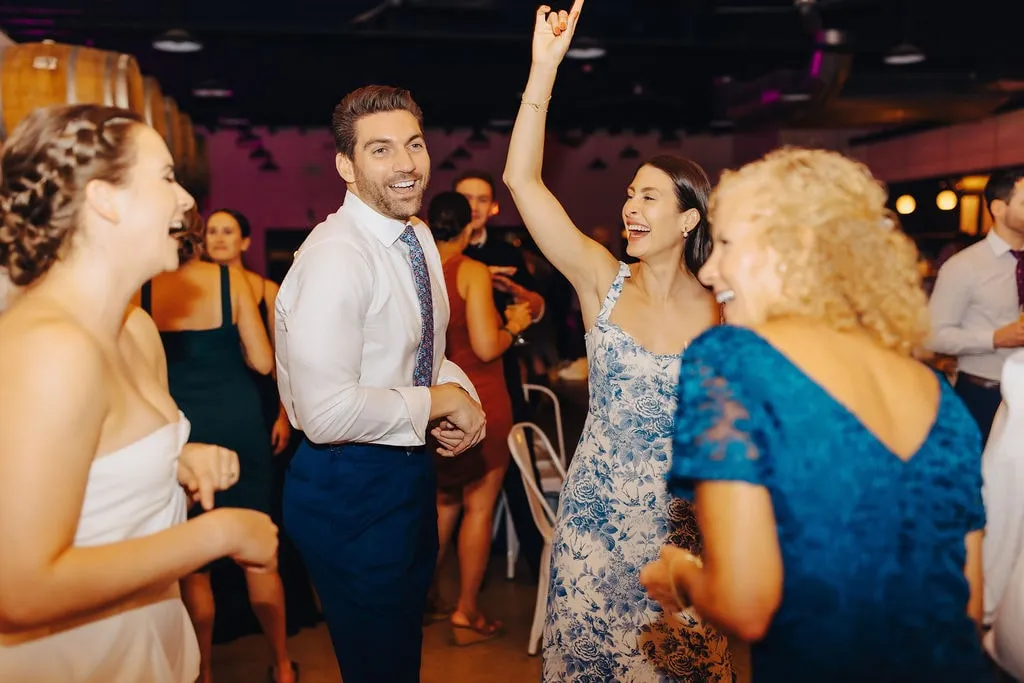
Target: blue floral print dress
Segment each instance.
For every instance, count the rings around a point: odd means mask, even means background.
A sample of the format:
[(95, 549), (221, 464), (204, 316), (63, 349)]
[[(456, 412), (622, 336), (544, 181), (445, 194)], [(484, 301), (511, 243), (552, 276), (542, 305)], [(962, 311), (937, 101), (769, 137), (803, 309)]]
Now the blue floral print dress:
[(543, 652), (543, 680), (548, 682), (617, 683), (684, 681), (691, 683), (733, 681), (727, 640), (693, 613), (667, 614), (646, 593), (638, 578), (643, 566), (657, 559), (661, 548), (667, 541), (699, 554), (700, 542), (691, 503), (668, 496), (665, 479), (670, 463), (680, 356), (651, 354), (608, 319), (631, 269), (624, 262), (604, 301), (596, 321), (586, 337), (589, 362), (589, 414), (561, 495), (553, 542), (551, 574)]

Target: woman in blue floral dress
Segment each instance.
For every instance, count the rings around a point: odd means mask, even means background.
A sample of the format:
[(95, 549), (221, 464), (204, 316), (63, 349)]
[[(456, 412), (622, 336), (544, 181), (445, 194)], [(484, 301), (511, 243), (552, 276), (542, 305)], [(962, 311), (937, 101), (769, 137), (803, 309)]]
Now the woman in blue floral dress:
[(673, 542), (696, 554), (700, 549), (691, 505), (668, 497), (664, 478), (668, 469), (680, 354), (689, 341), (719, 320), (714, 299), (695, 277), (710, 247), (705, 212), (710, 183), (700, 166), (680, 157), (658, 156), (641, 165), (632, 181), (622, 212), (628, 235), (627, 253), (639, 261), (632, 267), (618, 261), (603, 247), (580, 232), (541, 180), (545, 116), (557, 68), (567, 49), (583, 2), (578, 0), (570, 13), (538, 9), (533, 42), (533, 64), (513, 133), (504, 177), (525, 224), (546, 258), (572, 283), (581, 302), (590, 366), (590, 411), (561, 498), (553, 544), (551, 584), (544, 640), (543, 680), (565, 682), (732, 681), (726, 638), (691, 614), (666, 614), (638, 582), (641, 567), (658, 558), (661, 545)]

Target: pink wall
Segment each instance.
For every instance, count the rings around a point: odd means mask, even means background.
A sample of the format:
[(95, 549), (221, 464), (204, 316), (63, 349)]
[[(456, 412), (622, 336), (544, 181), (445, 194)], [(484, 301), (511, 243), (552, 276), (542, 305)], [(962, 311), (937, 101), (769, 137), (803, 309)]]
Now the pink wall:
[[(640, 160), (661, 153), (681, 154), (697, 160), (715, 180), (721, 170), (753, 160), (778, 145), (787, 144), (835, 149), (865, 161), (882, 180), (893, 181), (980, 170), (1024, 161), (1024, 110), (994, 119), (937, 130), (895, 140), (850, 148), (846, 140), (861, 131), (806, 130), (770, 131), (736, 135), (686, 137), (678, 144), (662, 146), (657, 135), (610, 135), (599, 132), (588, 137), (579, 147), (567, 147), (550, 137), (545, 162), (545, 179), (571, 215), (584, 230), (603, 224), (617, 224), (624, 190)], [(246, 259), (251, 267), (263, 271), (265, 260), (264, 232), (269, 228), (309, 228), (338, 207), (344, 197), (344, 185), (335, 171), (333, 141), (327, 130), (307, 131), (288, 129), (273, 133), (260, 129), (256, 131), (280, 168), (277, 172), (259, 171), (260, 160), (249, 159), (250, 147), (238, 147), (235, 131), (219, 131), (207, 136), (211, 167), (211, 189), (208, 208), (225, 206), (244, 211), (253, 225), (253, 244)], [(496, 226), (518, 224), (520, 220), (500, 178), (508, 142), (507, 136), (489, 132), (489, 144), (484, 148), (468, 145), (470, 130), (430, 131), (426, 135), (434, 169), (429, 194), (449, 188), (455, 176), (467, 169), (483, 169), (496, 176), (501, 213), (493, 220)], [(472, 159), (455, 160), (456, 170), (438, 170), (439, 164), (461, 145), (471, 153)], [(620, 159), (620, 151), (630, 145), (640, 153), (638, 159)], [(608, 166), (598, 172), (587, 167), (597, 157)]]
[(925, 132), (915, 135), (851, 149), (852, 156), (861, 159), (880, 177), (890, 182), (910, 180), (978, 171), (1024, 163), (1024, 109), (997, 117)]

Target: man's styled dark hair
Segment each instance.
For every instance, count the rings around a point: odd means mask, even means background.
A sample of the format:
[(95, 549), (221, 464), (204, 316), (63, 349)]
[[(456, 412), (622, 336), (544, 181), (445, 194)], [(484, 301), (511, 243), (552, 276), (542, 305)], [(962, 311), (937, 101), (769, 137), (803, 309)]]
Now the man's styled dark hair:
[(332, 128), (337, 152), (351, 159), (354, 154), (356, 142), (356, 123), (362, 118), (373, 114), (404, 110), (409, 112), (416, 118), (422, 130), (423, 122), (422, 111), (408, 90), (391, 86), (369, 85), (348, 93), (335, 108), (332, 117)]
[(984, 193), (990, 214), (992, 210), (992, 203), (997, 200), (1009, 203), (1013, 195), (1015, 186), (1024, 178), (1024, 167), (1015, 167), (994, 172), (990, 177), (986, 185)]
[(496, 187), (493, 177), (489, 174), (483, 171), (477, 170), (467, 170), (459, 175), (452, 183), (452, 187), (453, 191), (462, 181), (473, 179), (481, 180), (489, 185), (491, 189), (493, 198), (496, 193), (495, 191)]

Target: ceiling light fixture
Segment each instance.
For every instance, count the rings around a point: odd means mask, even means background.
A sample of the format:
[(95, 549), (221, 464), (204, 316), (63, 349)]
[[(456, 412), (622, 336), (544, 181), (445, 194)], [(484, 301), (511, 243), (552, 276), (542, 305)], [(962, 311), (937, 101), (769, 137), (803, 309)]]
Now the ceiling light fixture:
[(153, 43), (154, 48), (161, 51), (176, 53), (189, 53), (199, 51), (203, 49), (203, 44), (185, 30), (179, 29), (171, 29), (166, 32), (155, 39)]
[(598, 59), (604, 57), (607, 53), (606, 49), (600, 45), (593, 39), (581, 38), (576, 45), (572, 47), (567, 51), (565, 56), (570, 59), (581, 60), (589, 60)]
[(213, 80), (208, 80), (195, 87), (192, 92), (195, 97), (217, 99), (229, 98), (233, 96), (233, 91), (225, 87), (218, 82)]
[(886, 64), (897, 66), (902, 66), (915, 64), (924, 62), (926, 58), (924, 52), (919, 48), (909, 43), (901, 43), (888, 52), (883, 59)]

